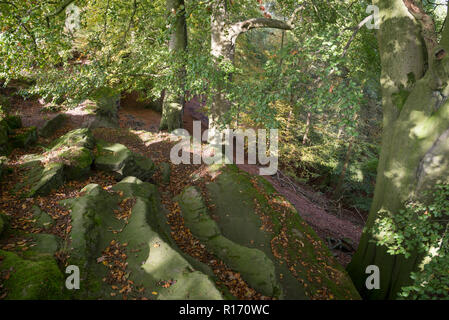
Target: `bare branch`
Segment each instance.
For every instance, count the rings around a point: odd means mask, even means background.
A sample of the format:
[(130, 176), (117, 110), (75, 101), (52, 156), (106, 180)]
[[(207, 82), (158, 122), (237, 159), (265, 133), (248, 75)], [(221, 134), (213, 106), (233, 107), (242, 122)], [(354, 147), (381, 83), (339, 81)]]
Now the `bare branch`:
[(354, 29), (354, 31), (351, 37), (345, 46), (344, 49), (342, 57), (345, 57), (349, 48), (351, 44), (354, 40), (357, 34), (364, 25), (370, 21), (373, 17), (373, 15), (369, 15), (371, 16), (368, 16), (357, 25)]
[(231, 26), (230, 28), (233, 32), (235, 37), (238, 37), (240, 34), (256, 28), (271, 28), (285, 30), (292, 30), (292, 26), (286, 22), (279, 20), (275, 19), (263, 18), (254, 18), (245, 21), (239, 22)]

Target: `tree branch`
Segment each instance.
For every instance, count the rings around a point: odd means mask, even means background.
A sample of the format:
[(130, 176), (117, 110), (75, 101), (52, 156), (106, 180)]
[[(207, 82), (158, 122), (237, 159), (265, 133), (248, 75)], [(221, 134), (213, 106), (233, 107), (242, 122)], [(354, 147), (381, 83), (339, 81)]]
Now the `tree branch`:
[(248, 20), (236, 23), (229, 28), (233, 31), (233, 36), (236, 37), (242, 33), (246, 32), (252, 29), (259, 28), (271, 28), (285, 30), (292, 30), (292, 26), (286, 22), (280, 20), (265, 18), (253, 18)]
[(373, 15), (370, 15), (360, 22), (354, 29), (354, 31), (351, 37), (345, 46), (344, 49), (342, 57), (345, 57), (349, 48), (351, 44), (355, 38), (357, 34), (364, 25), (370, 21), (373, 17)]

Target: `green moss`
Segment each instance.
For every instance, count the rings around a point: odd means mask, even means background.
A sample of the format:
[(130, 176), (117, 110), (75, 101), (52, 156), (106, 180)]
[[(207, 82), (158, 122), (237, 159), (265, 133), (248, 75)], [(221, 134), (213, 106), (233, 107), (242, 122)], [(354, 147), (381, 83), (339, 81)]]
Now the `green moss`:
[(84, 147), (89, 149), (93, 149), (95, 145), (95, 140), (90, 130), (86, 128), (82, 128), (80, 129), (76, 129), (69, 132), (63, 136), (55, 140), (50, 146), (51, 149), (55, 150), (64, 146), (69, 147)]
[(58, 114), (57, 116), (45, 122), (45, 123), (39, 131), (39, 135), (45, 137), (50, 137), (57, 130), (62, 127), (67, 119), (67, 116), (64, 114)]
[(10, 130), (14, 130), (17, 129), (22, 128), (22, 121), (20, 117), (21, 116), (8, 116), (4, 118), (4, 121)]
[(64, 165), (60, 163), (49, 163), (45, 168), (41, 170), (38, 181), (32, 185), (31, 189), (28, 195), (31, 197), (39, 195), (45, 195), (49, 193), (53, 190), (59, 188), (64, 182), (64, 178), (63, 173)]
[(130, 151), (126, 146), (117, 143), (111, 144), (99, 141), (97, 147), (98, 152), (96, 156), (95, 163), (96, 168), (103, 171), (115, 173), (120, 179), (128, 176), (133, 176), (146, 181), (150, 180), (155, 170), (155, 166), (152, 160)]
[(40, 256), (37, 261), (23, 259), (17, 255), (13, 253), (0, 250), (0, 255), (2, 259), (0, 263), (0, 271), (10, 273), (9, 278), (3, 282), (4, 287), (7, 293), (6, 299), (15, 300), (44, 300), (65, 299), (64, 286), (65, 280), (55, 260), (48, 256)]
[(140, 197), (144, 199), (148, 199), (151, 197), (156, 196), (157, 192), (157, 189), (155, 185), (142, 181), (134, 177), (126, 177), (114, 186), (113, 186), (112, 190), (117, 191), (122, 191), (125, 197)]
[(90, 171), (92, 163), (94, 162), (94, 158), (93, 151), (87, 148), (81, 147), (75, 147), (62, 153), (61, 157), (64, 161), (65, 166), (64, 171), (65, 176), (69, 179), (79, 179), (84, 177), (88, 175)]
[[(292, 205), (279, 195), (268, 181), (261, 177), (253, 177), (246, 173), (240, 171), (234, 164), (215, 169), (219, 175), (213, 182), (207, 185), (209, 200), (214, 205), (213, 213), (216, 218), (223, 236), (240, 245), (261, 250), (275, 265), (277, 278), (283, 289), (282, 299), (307, 299), (306, 293), (311, 296), (324, 287), (328, 288), (330, 293), (337, 299), (359, 298), (354, 286), (342, 267), (334, 259), (326, 246), (315, 233), (301, 218)], [(295, 272), (291, 271), (291, 266), (286, 266), (285, 259), (295, 263)], [(273, 255), (273, 247), (278, 253), (282, 252), (283, 260)], [(282, 242), (274, 241), (276, 237), (284, 239)], [(283, 204), (280, 208), (273, 204)]]
[(40, 228), (47, 229), (51, 228), (54, 222), (50, 215), (43, 211), (37, 206), (33, 206), (32, 208), (33, 212), (33, 217), (36, 221), (36, 226)]
[(175, 199), (179, 203), (182, 210), (186, 226), (191, 230), (192, 234), (203, 242), (209, 250), (226, 263), (230, 267), (241, 274), (248, 284), (259, 292), (267, 296), (279, 298), (281, 295), (280, 285), (277, 283), (274, 264), (263, 252), (257, 249), (245, 247), (226, 238), (222, 235), (217, 224), (209, 215), (200, 194), (196, 188), (192, 187), (187, 187), (179, 197)]

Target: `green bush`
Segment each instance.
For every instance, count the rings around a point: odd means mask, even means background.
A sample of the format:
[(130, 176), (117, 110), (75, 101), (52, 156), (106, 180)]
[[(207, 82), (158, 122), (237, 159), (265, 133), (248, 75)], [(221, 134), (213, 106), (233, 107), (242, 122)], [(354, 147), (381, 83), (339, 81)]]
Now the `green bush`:
[(374, 233), (382, 235), (377, 243), (386, 246), (390, 254), (394, 255), (403, 254), (406, 258), (418, 253), (424, 256), (423, 264), (420, 270), (411, 274), (412, 284), (403, 288), (398, 297), (409, 299), (449, 299), (449, 242), (447, 235), (449, 228), (449, 185), (437, 185), (433, 191), (424, 195), (433, 201), (429, 204), (424, 204), (418, 200), (408, 203), (405, 210), (401, 210), (399, 214), (385, 215), (377, 219), (374, 228)]

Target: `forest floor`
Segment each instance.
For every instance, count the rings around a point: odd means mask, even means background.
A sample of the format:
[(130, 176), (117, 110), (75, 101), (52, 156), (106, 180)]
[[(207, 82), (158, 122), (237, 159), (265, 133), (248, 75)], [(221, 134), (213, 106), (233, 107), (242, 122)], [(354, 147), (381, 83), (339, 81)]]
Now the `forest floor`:
[[(297, 185), (293, 188), (275, 176), (267, 176), (266, 179), (272, 183), (276, 190), (292, 203), (303, 219), (308, 223), (330, 248), (338, 261), (345, 267), (350, 261), (353, 253), (357, 247), (363, 228), (363, 218), (360, 214), (336, 207), (335, 203), (324, 195), (316, 192), (310, 187)], [(140, 137), (147, 132), (154, 134), (160, 134), (160, 142), (167, 138), (165, 133), (158, 133), (160, 114), (152, 110), (128, 103), (121, 106), (119, 110), (119, 125), (123, 130), (93, 130), (97, 138), (124, 144), (131, 150), (138, 153), (152, 158), (156, 164), (169, 161), (170, 145), (152, 140), (151, 145), (145, 144), (145, 139)], [(39, 201), (42, 208), (54, 213), (54, 217), (64, 215), (56, 203), (62, 199), (76, 197), (80, 189), (87, 183), (97, 183), (104, 187), (111, 185), (114, 178), (102, 173), (98, 173), (89, 177), (89, 181), (77, 182), (71, 182), (55, 193), (47, 197), (40, 197), (35, 200), (29, 199), (18, 208), (16, 199), (12, 198), (2, 203), (1, 209), (25, 212), (27, 207), (31, 207), (34, 201)], [(11, 114), (20, 115), (24, 126), (35, 126), (39, 128), (48, 120), (56, 116), (58, 112), (42, 112), (42, 104), (37, 100), (25, 100), (13, 95)], [(162, 195), (177, 195), (189, 182), (190, 173), (201, 168), (193, 166), (177, 166), (172, 175), (172, 180), (169, 186), (164, 187)], [(64, 127), (59, 130), (49, 140), (81, 126), (87, 116), (82, 109), (72, 109), (65, 113), (70, 116)], [(207, 124), (204, 116), (197, 110), (202, 104), (197, 100), (192, 100), (186, 106), (184, 116), (184, 127), (191, 132), (193, 120), (201, 120), (204, 128)], [(10, 158), (11, 165), (25, 153), (33, 153), (34, 150), (22, 150), (16, 149)], [(65, 219), (60, 219), (55, 228), (55, 233), (64, 233), (69, 225)], [(258, 174), (258, 166), (245, 164), (237, 167), (251, 174)], [(170, 210), (174, 205), (169, 196), (163, 197), (164, 205)], [(23, 176), (20, 172), (15, 172), (14, 177), (18, 180)], [(26, 230), (27, 218), (23, 216), (22, 223)], [(344, 238), (347, 245), (343, 247), (338, 245)], [(17, 181), (7, 181), (9, 186), (15, 185)], [(182, 246), (190, 246), (188, 239)], [(199, 251), (201, 256), (201, 248), (191, 248)], [(181, 223), (173, 221), (175, 226)], [(8, 187), (3, 185), (3, 192)], [(124, 132), (133, 132), (128, 135)]]

